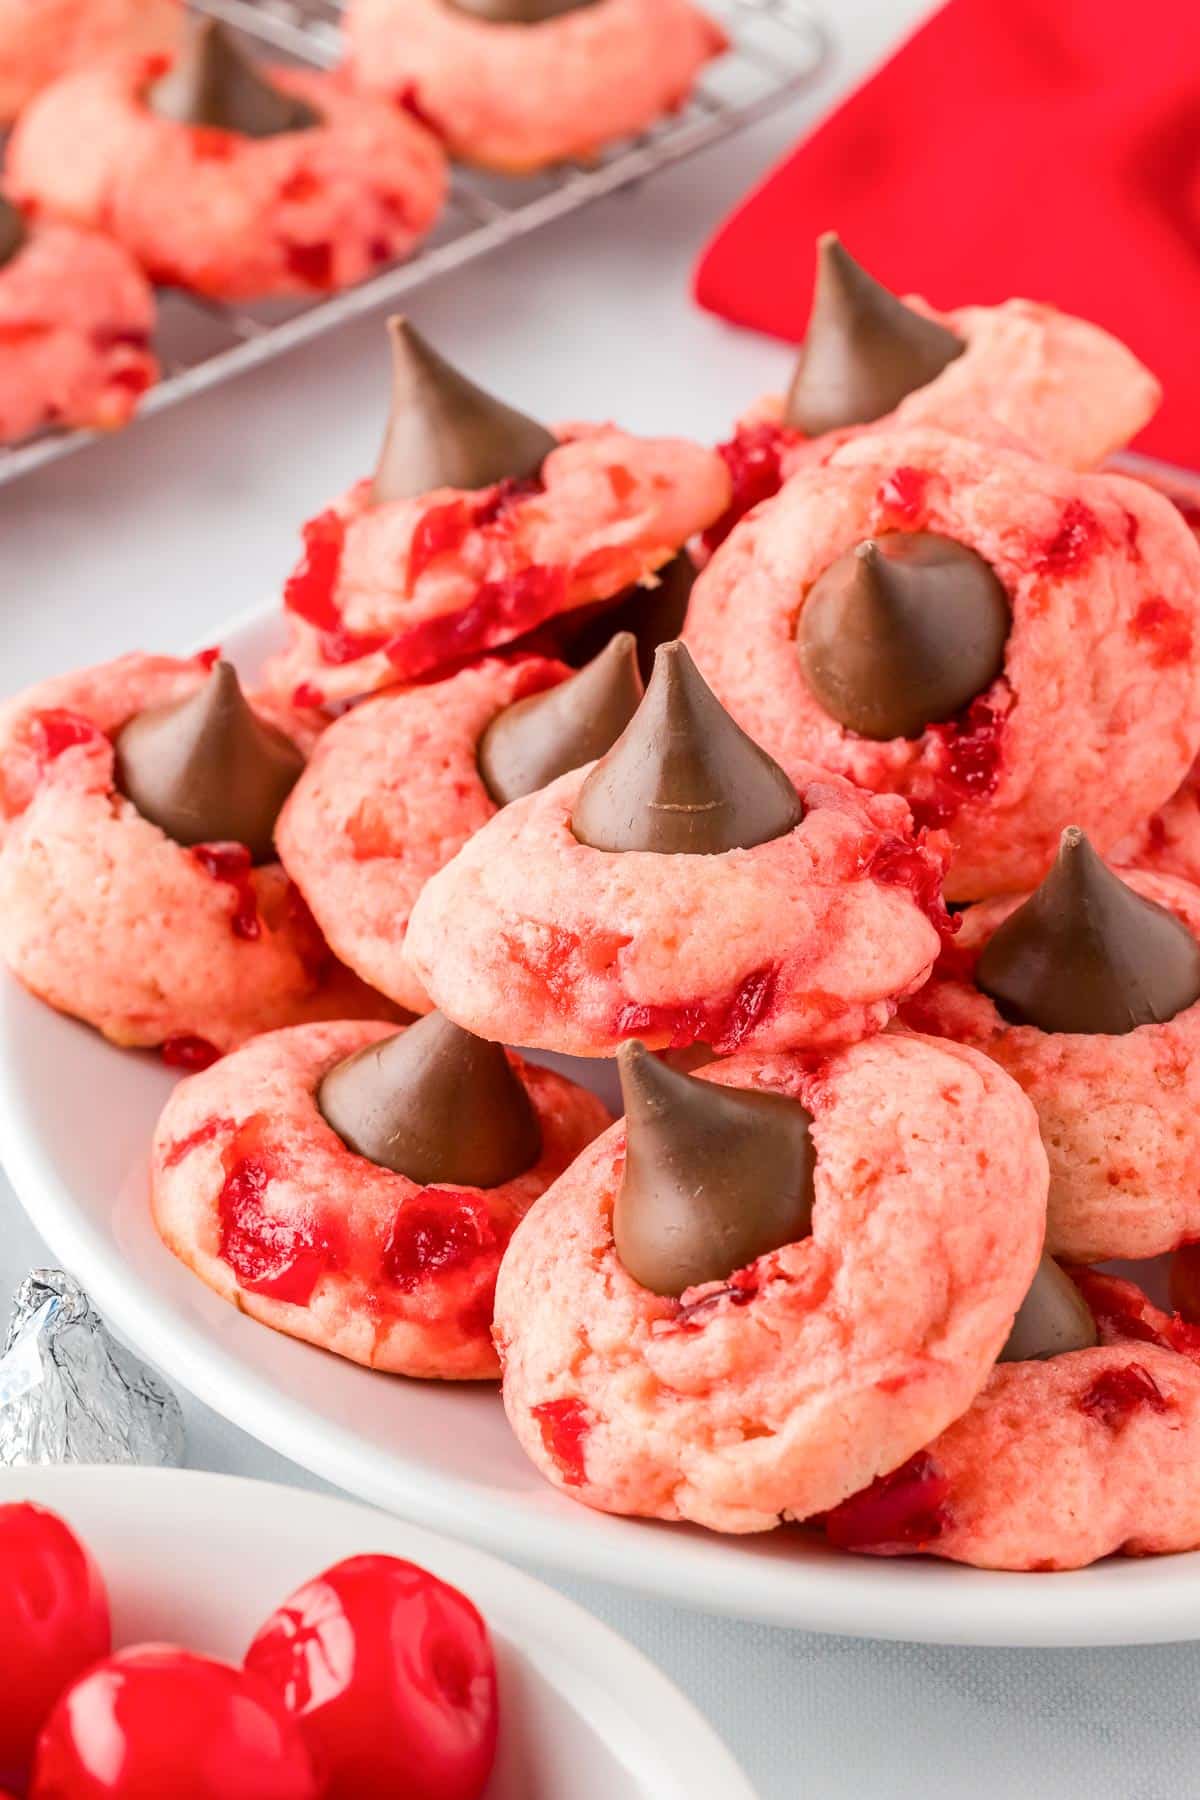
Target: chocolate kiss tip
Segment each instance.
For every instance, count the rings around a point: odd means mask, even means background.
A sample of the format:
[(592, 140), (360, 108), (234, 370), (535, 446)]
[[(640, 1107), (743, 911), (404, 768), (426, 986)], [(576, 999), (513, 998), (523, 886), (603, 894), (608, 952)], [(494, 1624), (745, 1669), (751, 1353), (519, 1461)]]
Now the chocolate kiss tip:
[(219, 660), (201, 687), (187, 699), (139, 713), (122, 728), (115, 741), (115, 784), (144, 817), (181, 845), (231, 841), (247, 846), (255, 863), (274, 861), (273, 834), (277, 816), (304, 767), (304, 756), (290, 738), (258, 716), (247, 702), (232, 663)]
[(810, 436), (876, 420), (894, 409), (905, 396), (930, 382), (966, 349), (964, 341), (939, 324), (908, 307), (875, 280), (849, 255), (835, 233), (827, 232), (818, 239), (816, 280), (809, 326), (784, 409), (784, 423)]
[(17, 208), (0, 194), (0, 268), (4, 267), (17, 253), (26, 241), (27, 229), (23, 216)]
[(737, 848), (747, 848), (786, 835), (804, 818), (799, 795), (781, 768), (737, 725), (713, 695), (681, 641), (658, 647), (652, 677), (638, 710), (614, 746), (588, 774), (577, 796), (571, 822), (575, 838), (590, 847), (611, 852), (639, 850), (670, 854), (719, 854)]
[(216, 20), (207, 19), (194, 26), (172, 68), (147, 91), (147, 104), (157, 115), (183, 125), (216, 128), (260, 139), (313, 128), (322, 122), (320, 113), (305, 101), (273, 86), (244, 52), (235, 36)]
[(480, 740), (478, 756), (480, 775), (493, 800), (501, 806), (543, 788), (559, 776), (605, 754), (635, 714), (643, 692), (637, 661), (637, 644), (632, 632), (617, 633), (594, 659), (565, 682), (509, 705), (492, 720)]
[(990, 564), (966, 546), (940, 534), (891, 532), (864, 541), (835, 560), (813, 583), (800, 614), (795, 642), (804, 680), (826, 713), (850, 732), (877, 741), (919, 738), (929, 724), (950, 720), (989, 687), (1003, 669), (1012, 616), (1006, 591)]
[(1015, 1316), (1009, 1337), (998, 1358), (1000, 1362), (1039, 1360), (1097, 1346), (1099, 1338), (1094, 1318), (1077, 1286), (1048, 1254), (1043, 1254), (1033, 1281)]
[(327, 1124), (353, 1152), (422, 1186), (444, 1184), (483, 1189), (496, 1188), (522, 1174), (540, 1158), (542, 1143), (539, 1121), (525, 1087), (500, 1044), (476, 1037), (435, 1011), (397, 1034), (366, 1046), (334, 1066), (321, 1080), (316, 1103)]
[(782, 1095), (727, 1087), (672, 1070), (637, 1040), (621, 1046), (617, 1058), (626, 1115), (626, 1156), (613, 1216), (614, 1243), (619, 1260), (634, 1280), (657, 1294), (677, 1296), (692, 1286), (724, 1279), (771, 1251), (808, 1236), (811, 1230), (815, 1157), (811, 1136), (811, 1116), (799, 1102)]
[(372, 487), (373, 505), (418, 497), (440, 488), (479, 490), (505, 480), (522, 480), (535, 475), (559, 440), (540, 424), (486, 392), (446, 361), (405, 317), (395, 315), (387, 321), (392, 350), (392, 394), (390, 416)]
[(1184, 924), (1167, 909), (1139, 895), (1102, 861), (1078, 826), (1064, 830), (1056, 861), (1040, 886), (998, 928), (978, 959), (975, 980), (1007, 1021), (1049, 1032), (1120, 1036), (1142, 1025), (1167, 1022), (1200, 1000), (1200, 945)]

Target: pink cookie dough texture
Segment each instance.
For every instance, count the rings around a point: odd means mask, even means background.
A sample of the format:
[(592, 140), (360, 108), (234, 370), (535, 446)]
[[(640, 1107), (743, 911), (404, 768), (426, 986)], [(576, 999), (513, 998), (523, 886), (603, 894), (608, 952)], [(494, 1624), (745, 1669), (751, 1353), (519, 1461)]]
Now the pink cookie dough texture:
[[(1200, 1445), (1200, 1335), (1152, 1306), (1131, 1282), (1090, 1274), (1080, 1280), (1101, 1327), (1101, 1346), (1051, 1358), (998, 1365), (974, 1404), (915, 1461), (922, 1491), (922, 1517), (916, 1528), (926, 1539), (903, 1546), (987, 1569), (1041, 1571), (1080, 1568), (1112, 1553), (1141, 1556), (1191, 1550), (1200, 1546), (1200, 1487), (1195, 1474)], [(870, 1494), (851, 1501), (844, 1512), (861, 1524)]]
[[(987, 941), (1025, 896), (1016, 895), (980, 904), (962, 915), (960, 933), (928, 987), (905, 1006), (902, 1018), (917, 1029), (970, 1045), (996, 1060), (1027, 1093), (1037, 1112), (1051, 1167), (1046, 1248), (1077, 1263), (1119, 1258), (1138, 1260), (1160, 1254), (1200, 1234), (1200, 1001), (1165, 1023), (1144, 1025), (1122, 1035), (1045, 1033), (1033, 1026), (1009, 1024), (973, 980), (974, 966)], [(1173, 912), (1195, 935), (1200, 936), (1200, 889), (1178, 879), (1124, 868), (1120, 875), (1131, 889)]]
[(34, 94), (70, 69), (79, 68), (120, 52), (158, 52), (167, 50), (177, 35), (182, 15), (180, 0), (0, 0), (0, 120), (11, 120)]
[(1200, 885), (1200, 762), (1193, 765), (1176, 793), (1156, 812), (1124, 838), (1112, 851), (1112, 861), (1118, 865), (1127, 864), (1158, 873), (1177, 876)]
[(652, 1048), (681, 1049), (700, 1039), (719, 1053), (846, 1041), (885, 1026), (900, 999), (926, 980), (939, 946), (941, 862), (935, 852), (914, 842), (906, 809), (892, 797), (867, 797), (814, 771), (800, 784), (805, 819), (782, 838), (716, 855), (600, 851), (576, 840), (569, 821), (586, 766), (502, 810), (422, 890), (411, 915), (406, 954), (437, 1007), (476, 1034), (581, 1055), (607, 1055), (626, 1039), (640, 1038)]
[(363, 482), (304, 527), (305, 555), (286, 585), (284, 597), (291, 637), (289, 648), (269, 665), (265, 678), (274, 691), (320, 705), (416, 678), (460, 659), (503, 645), (562, 613), (613, 597), (670, 561), (680, 547), (728, 507), (731, 489), (725, 465), (716, 453), (679, 439), (638, 439), (610, 427), (573, 427), (570, 438), (548, 455), (536, 482), (506, 483), (473, 493), (443, 488), (417, 499), (370, 505), (370, 483)]
[[(277, 862), (223, 880), (143, 817), (115, 789), (112, 737), (136, 712), (182, 699), (204, 683), (207, 663), (132, 654), (106, 665), (49, 681), (19, 696), (0, 710), (0, 955), (23, 984), (57, 1009), (88, 1021), (118, 1044), (147, 1046), (197, 1039), (224, 1052), (256, 1031), (312, 1018), (393, 1016), (394, 1008), (335, 962), (302, 900)], [(310, 730), (267, 701), (261, 710), (305, 748)]]
[(515, 1059), (542, 1128), (541, 1159), (525, 1173), (494, 1189), (420, 1186), (349, 1151), (320, 1115), (314, 1095), (324, 1074), (343, 1057), (390, 1032), (388, 1026), (336, 1021), (265, 1034), (176, 1089), (157, 1126), (152, 1159), (153, 1218), (166, 1245), (219, 1295), (264, 1324), (376, 1369), (414, 1376), (459, 1379), (495, 1378), (499, 1368), (490, 1333), (495, 1275), (511, 1232), (530, 1206), (610, 1121), (599, 1099), (556, 1073)]
[(119, 428), (131, 418), (143, 393), (157, 380), (158, 367), (149, 345), (155, 321), (153, 290), (127, 251), (97, 233), (55, 223), (31, 223), (26, 241), (0, 270), (0, 442), (14, 442), (45, 425), (56, 424), (103, 430)]
[(1031, 1107), (1001, 1072), (973, 1052), (915, 1037), (886, 1036), (842, 1050), (822, 1063), (796, 1054), (739, 1057), (702, 1070), (701, 1079), (790, 1095), (810, 1109), (817, 1155), (812, 1236), (761, 1258), (729, 1279), (664, 1299), (635, 1283), (616, 1257), (610, 1225), (625, 1152), (620, 1123), (596, 1142), (536, 1206), (515, 1235), (501, 1271), (495, 1306), (506, 1410), (522, 1446), (550, 1481), (600, 1510), (695, 1522), (726, 1532), (759, 1531), (824, 1510), (904, 1460), (968, 1407), (1002, 1346), (1039, 1256), (1047, 1170)]
[(686, 102), (701, 67), (728, 47), (724, 31), (688, 0), (597, 0), (568, 14), (533, 24), (491, 22), (437, 0), (353, 0), (345, 19), (350, 73), (358, 85), (392, 96), (440, 135), (454, 156), (516, 174), (570, 158), (589, 159), (609, 141), (637, 133)]
[(487, 658), (447, 679), (367, 700), (332, 725), (323, 735), (278, 821), (277, 838), (282, 863), (299, 887), (335, 953), (367, 981), (413, 1012), (429, 1011), (432, 1003), (403, 954), (409, 913), (422, 887), (497, 810), (476, 765), (479, 741), (489, 723), (505, 706), (556, 683), (571, 671), (539, 656), (511, 659)]
[(435, 140), (407, 116), (370, 97), (353, 95), (327, 74), (290, 67), (270, 70), (272, 82), (309, 102), (324, 116), (321, 126), (257, 140), (210, 128), (188, 127), (157, 116), (141, 101), (142, 88), (162, 70), (149, 58), (128, 58), (63, 78), (39, 97), (20, 118), (7, 151), (7, 185), (14, 199), (41, 212), (104, 230), (126, 246), (156, 282), (227, 299), (330, 291), (348, 286), (409, 251), (432, 224), (441, 208), (446, 184), (444, 157)]
[[(962, 901), (1033, 886), (1050, 866), (1063, 826), (1078, 823), (1104, 854), (1178, 787), (1200, 746), (1200, 661), (1194, 649), (1200, 614), (1200, 549), (1175, 508), (1140, 482), (1108, 474), (1076, 475), (997, 444), (985, 446), (927, 428), (860, 436), (788, 482), (774, 501), (742, 520), (693, 588), (684, 638), (720, 701), (786, 770), (817, 762), (870, 790), (901, 792), (922, 824), (947, 828), (953, 844), (946, 896)], [(795, 632), (810, 586), (825, 569), (858, 541), (894, 530), (936, 532), (965, 544), (989, 562), (1008, 591), (1013, 617), (1003, 674), (956, 719), (931, 724), (920, 738), (873, 741), (849, 733), (824, 711), (803, 679)]]

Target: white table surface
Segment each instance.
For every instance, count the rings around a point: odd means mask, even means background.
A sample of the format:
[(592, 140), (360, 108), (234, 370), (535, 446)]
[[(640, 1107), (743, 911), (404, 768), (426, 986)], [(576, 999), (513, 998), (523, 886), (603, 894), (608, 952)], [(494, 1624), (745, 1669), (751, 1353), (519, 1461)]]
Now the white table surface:
[[(708, 1619), (599, 1585), (553, 1580), (641, 1646), (701, 1705), (733, 1747), (765, 1799), (943, 1800), (1049, 1794), (1101, 1800), (1157, 1800), (1200, 1793), (1194, 1749), (1200, 1651), (1193, 1647), (1097, 1652), (970, 1652), (832, 1639)], [(378, 320), (367, 321), (0, 493), (0, 692), (132, 648), (179, 650), (211, 635), (214, 625), (274, 591), (295, 555), (298, 523), (372, 464), (385, 402), (385, 364)], [(508, 398), (545, 418), (617, 416), (627, 427), (718, 438), (747, 399), (782, 380), (791, 359), (780, 347), (724, 327), (689, 304), (687, 282), (694, 255), (722, 213), (824, 107), (926, 10), (926, 0), (824, 0), (838, 37), (836, 61), (820, 86), (786, 113), (691, 163), (413, 295), (411, 313), (449, 355)], [(310, 1486), (321, 1485), (185, 1395), (192, 1465)], [(20, 1276), (48, 1256), (0, 1176), (0, 1310)]]

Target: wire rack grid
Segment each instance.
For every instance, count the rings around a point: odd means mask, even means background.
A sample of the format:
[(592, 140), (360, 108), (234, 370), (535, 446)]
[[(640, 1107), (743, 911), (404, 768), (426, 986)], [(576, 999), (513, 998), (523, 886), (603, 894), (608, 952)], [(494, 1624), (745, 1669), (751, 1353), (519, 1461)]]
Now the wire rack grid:
[[(447, 204), (438, 226), (411, 258), (334, 297), (228, 305), (170, 289), (161, 293), (155, 345), (163, 378), (144, 398), (139, 416), (153, 414), (404, 294), (418, 284), (456, 269), (593, 201), (664, 169), (782, 106), (808, 84), (825, 62), (829, 44), (821, 16), (806, 0), (704, 0), (729, 33), (731, 49), (706, 70), (686, 107), (638, 137), (612, 146), (593, 164), (565, 164), (529, 178), (501, 177), (456, 167)], [(243, 33), (262, 54), (328, 67), (340, 57), (340, 0), (189, 0), (194, 10), (219, 18)], [(0, 446), (0, 484), (93, 441), (98, 434), (80, 431), (48, 431), (16, 446)]]

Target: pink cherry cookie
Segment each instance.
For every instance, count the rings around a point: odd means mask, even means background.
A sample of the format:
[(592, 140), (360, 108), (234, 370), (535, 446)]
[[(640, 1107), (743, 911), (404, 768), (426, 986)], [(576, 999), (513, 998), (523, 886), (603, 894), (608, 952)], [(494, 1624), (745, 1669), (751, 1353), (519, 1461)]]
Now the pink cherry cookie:
[(427, 883), (412, 911), (406, 948), (410, 963), (438, 1007), (469, 1029), (519, 1044), (593, 1056), (611, 1054), (622, 1041), (639, 1037), (652, 1047), (680, 1049), (700, 1040), (719, 1053), (846, 1041), (886, 1025), (900, 999), (926, 980), (947, 922), (940, 896), (940, 857), (913, 833), (907, 812), (892, 796), (868, 796), (814, 771), (799, 785), (804, 819), (783, 837), (714, 855), (599, 850), (575, 838), (570, 818), (589, 770), (585, 767), (502, 809)]
[(426, 0), (352, 0), (346, 18), (349, 70), (355, 84), (395, 99), (441, 136), (453, 156), (515, 174), (572, 158), (589, 160), (611, 140), (633, 136), (685, 103), (702, 66), (727, 48), (724, 31), (688, 0), (599, 0), (528, 23), (488, 17), (485, 9)]
[[(1142, 483), (1107, 474), (1077, 475), (999, 445), (980, 445), (927, 427), (862, 435), (842, 445), (821, 465), (794, 476), (774, 501), (744, 521), (715, 555), (692, 592), (684, 638), (721, 702), (786, 770), (815, 762), (872, 790), (904, 794), (920, 824), (944, 826), (954, 844), (946, 895), (961, 901), (1030, 886), (1046, 871), (1062, 827), (1078, 822), (1104, 853), (1178, 787), (1200, 746), (1200, 665), (1193, 653), (1200, 598), (1200, 550), (1176, 510)], [(797, 638), (811, 590), (850, 553), (897, 554), (910, 537), (967, 552), (999, 581), (1011, 613), (998, 674), (951, 716), (935, 718), (912, 736), (867, 737), (837, 722), (802, 670)]]
[(1100, 1344), (1047, 1358), (1000, 1363), (968, 1411), (908, 1463), (833, 1510), (823, 1522), (828, 1538), (841, 1548), (880, 1554), (924, 1553), (989, 1569), (1040, 1571), (1081, 1568), (1111, 1554), (1146, 1556), (1200, 1548), (1200, 1490), (1194, 1473), (1200, 1449), (1200, 1332), (1154, 1307), (1133, 1282), (1081, 1269), (1075, 1276), (1099, 1328)]
[[(252, 866), (250, 852), (240, 843), (212, 843), (186, 848), (141, 814), (116, 788), (114, 738), (137, 714), (185, 700), (207, 686), (210, 660), (131, 655), (43, 683), (0, 708), (0, 955), (22, 983), (59, 1010), (86, 1020), (118, 1044), (163, 1046), (168, 1059), (193, 1067), (256, 1031), (309, 1018), (337, 1016), (392, 1017), (394, 1009), (334, 960), (302, 900), (277, 861)], [(305, 750), (312, 728), (269, 700), (255, 703), (255, 712)]]
[(344, 1020), (267, 1033), (177, 1087), (156, 1130), (152, 1167), (153, 1217), (165, 1244), (215, 1292), (261, 1323), (373, 1368), (413, 1376), (452, 1379), (494, 1379), (498, 1367), (490, 1333), (495, 1272), (516, 1222), (610, 1120), (599, 1099), (552, 1071), (510, 1058), (533, 1106), (541, 1136), (541, 1153), (526, 1171), (496, 1187), (421, 1185), (349, 1149), (322, 1116), (315, 1097), (323, 1076), (350, 1054), (391, 1037), (394, 1027)]
[[(1200, 1202), (1195, 1173), (1200, 1150), (1200, 999), (1160, 1022), (1149, 1021), (1119, 1032), (1043, 1029), (1034, 1023), (1012, 1022), (976, 978), (981, 954), (1029, 897), (1017, 894), (981, 903), (962, 914), (960, 932), (925, 990), (904, 1005), (902, 1020), (916, 1029), (964, 1043), (996, 1060), (1027, 1094), (1036, 1109), (1050, 1164), (1047, 1249), (1074, 1262), (1088, 1263), (1116, 1257), (1139, 1260), (1163, 1253), (1200, 1234)], [(1179, 921), (1193, 937), (1200, 937), (1200, 889), (1177, 878), (1124, 868), (1117, 872), (1126, 889)], [(1117, 967), (1136, 993), (1154, 972), (1124, 947)], [(1073, 975), (1046, 962), (1046, 985), (1070, 986)]]
[(762, 397), (739, 422), (733, 437), (720, 447), (734, 482), (734, 499), (728, 512), (707, 537), (714, 549), (752, 507), (771, 497), (796, 470), (826, 459), (839, 445), (863, 434), (927, 426), (985, 442), (999, 438), (1069, 469), (1091, 470), (1135, 436), (1156, 411), (1162, 391), (1154, 377), (1121, 342), (1094, 324), (1033, 301), (1014, 299), (995, 306), (966, 306), (941, 313), (912, 294), (902, 304), (962, 339), (966, 348), (929, 381), (905, 395), (894, 408), (869, 423), (846, 426), (810, 437), (786, 422), (786, 400), (778, 393)]
[(135, 262), (122, 247), (97, 233), (62, 224), (30, 222), (24, 239), (8, 261), (0, 263), (0, 442), (13, 442), (48, 424), (107, 430), (125, 425), (159, 372), (150, 344), (155, 321), (154, 293)]
[[(694, 1082), (798, 1100), (810, 1115), (815, 1159), (810, 1233), (676, 1298), (639, 1284), (620, 1260), (612, 1233), (626, 1162), (626, 1126), (620, 1122), (588, 1149), (532, 1210), (513, 1238), (500, 1273), (495, 1310), (506, 1410), (523, 1448), (547, 1478), (573, 1497), (602, 1510), (699, 1523), (720, 1531), (755, 1532), (826, 1509), (918, 1450), (970, 1404), (1002, 1345), (1037, 1262), (1043, 1228), (1046, 1167), (1032, 1109), (1002, 1072), (974, 1052), (913, 1036), (886, 1035), (820, 1057), (790, 1053), (744, 1055), (708, 1066)], [(753, 1160), (756, 1138), (748, 1132), (739, 1156)]]
[(671, 560), (684, 542), (718, 516), (729, 502), (726, 467), (714, 452), (677, 439), (641, 439), (609, 427), (577, 427), (546, 456), (538, 475), (477, 490), (440, 489), (419, 497), (372, 504), (370, 483), (363, 482), (304, 527), (305, 555), (285, 587), (290, 646), (267, 667), (266, 680), (273, 690), (311, 705), (348, 698), (402, 681), (409, 682), (515, 639), (562, 613), (615, 597)]
[(334, 952), (361, 976), (413, 1012), (428, 1012), (432, 1002), (403, 954), (409, 916), (423, 885), (499, 810), (478, 770), (479, 743), (488, 725), (504, 708), (561, 681), (570, 672), (561, 664), (533, 655), (507, 660), (491, 656), (443, 680), (373, 697), (347, 713), (324, 733), (280, 817), (276, 834), (282, 862), (300, 889)]
[(188, 126), (158, 115), (145, 103), (144, 90), (169, 68), (169, 59), (129, 57), (63, 77), (34, 101), (22, 116), (7, 150), (7, 184), (14, 199), (43, 213), (106, 231), (134, 255), (154, 281), (221, 298), (324, 292), (347, 287), (412, 249), (438, 216), (446, 188), (445, 159), (436, 141), (409, 117), (369, 96), (355, 95), (327, 73), (295, 67), (271, 68), (269, 78), (278, 91), (308, 104), (320, 117), (315, 127), (258, 138), (209, 126)]
[(155, 52), (168, 50), (181, 24), (181, 0), (36, 0), (0, 0), (0, 120), (12, 120), (33, 95), (66, 72), (125, 51)]

